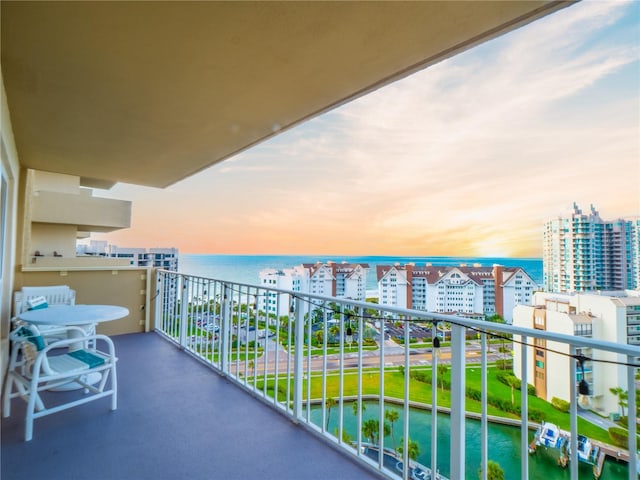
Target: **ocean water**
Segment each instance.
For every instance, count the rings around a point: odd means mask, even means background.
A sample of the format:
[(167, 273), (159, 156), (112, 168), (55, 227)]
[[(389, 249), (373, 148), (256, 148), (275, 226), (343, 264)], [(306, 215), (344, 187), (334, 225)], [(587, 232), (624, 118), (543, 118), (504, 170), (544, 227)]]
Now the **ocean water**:
[(469, 265), (478, 264), (482, 266), (490, 266), (498, 264), (508, 267), (522, 267), (538, 284), (542, 284), (543, 272), (542, 258), (504, 258), (440, 257), (367, 256), (307, 255), (217, 255), (195, 254), (180, 254), (179, 259), (179, 272), (187, 274), (254, 285), (259, 284), (259, 271), (268, 268), (283, 269), (306, 263), (311, 263), (333, 261), (340, 263), (344, 261), (348, 263), (367, 263), (370, 267), (367, 277), (367, 290), (377, 290), (376, 265), (384, 265), (403, 264), (413, 262), (417, 265), (423, 265), (430, 263), (435, 266), (445, 266), (465, 264)]

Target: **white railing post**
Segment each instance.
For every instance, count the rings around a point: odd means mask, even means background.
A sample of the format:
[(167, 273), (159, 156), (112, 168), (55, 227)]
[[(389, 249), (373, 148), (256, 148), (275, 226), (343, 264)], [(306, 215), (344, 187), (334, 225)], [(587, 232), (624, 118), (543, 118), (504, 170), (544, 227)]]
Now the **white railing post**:
[(488, 476), (488, 430), (487, 407), (487, 334), (482, 332), (481, 337), (481, 480), (487, 480)]
[[(637, 452), (638, 445), (637, 444), (636, 398), (635, 372), (635, 368), (627, 365), (627, 389), (628, 393), (627, 414), (628, 424), (627, 424), (629, 433), (628, 442), (630, 458), (629, 465), (629, 480), (637, 480), (638, 475)], [(627, 363), (631, 365), (636, 363), (636, 359), (632, 356), (627, 356)]]
[(465, 371), (465, 335), (466, 327), (452, 324), (451, 329), (451, 429), (450, 451), (451, 478), (456, 479), (461, 479), (465, 478)]
[(357, 403), (358, 408), (356, 425), (357, 431), (357, 450), (359, 456), (361, 454), (362, 440), (362, 406), (363, 408), (362, 399), (362, 386), (363, 364), (363, 340), (365, 324), (363, 316), (365, 315), (364, 311), (358, 320), (358, 371), (357, 375), (358, 377), (357, 384), (358, 382)]
[(570, 365), (570, 435), (570, 472), (571, 480), (578, 480), (578, 458), (577, 447), (578, 443), (577, 418), (577, 380), (576, 375), (577, 373), (575, 355), (576, 357), (576, 347), (572, 344), (570, 347), (570, 353), (571, 357), (569, 361)]
[(293, 417), (297, 421), (302, 419), (303, 384), (304, 376), (303, 370), (304, 354), (304, 314), (302, 306), (302, 300), (296, 296), (294, 302), (295, 308), (295, 315), (294, 334), (295, 338), (294, 357), (294, 381), (293, 404)]
[(405, 439), (403, 447), (403, 464), (405, 467), (403, 471), (403, 479), (409, 479), (409, 464), (410, 466), (408, 442), (409, 438), (409, 409), (410, 387), (410, 342), (409, 321), (407, 320), (404, 324), (404, 347), (405, 345), (404, 354), (404, 392), (403, 415), (403, 438)]
[[(222, 373), (226, 375), (229, 371), (230, 349), (230, 333), (232, 322), (232, 308), (233, 300), (231, 297), (232, 290), (225, 283), (223, 286), (220, 325), (220, 362)], [(257, 367), (254, 367), (254, 376)]]
[(527, 343), (528, 337), (522, 335), (521, 339), (522, 343), (521, 356), (521, 419), (522, 423), (521, 428), (521, 478), (525, 479), (529, 479), (529, 467), (528, 463), (529, 459), (528, 450), (528, 372), (528, 350)]
[(381, 317), (380, 321), (381, 329), (381, 339), (379, 351), (380, 358), (379, 367), (380, 374), (379, 377), (379, 392), (378, 403), (379, 407), (378, 424), (379, 428), (378, 433), (379, 448), (378, 455), (378, 467), (382, 469), (384, 462), (384, 414), (385, 380), (384, 376), (385, 372), (385, 357), (386, 323)]
[(154, 303), (154, 330), (163, 330), (163, 322), (165, 311), (163, 303), (164, 297), (165, 296), (164, 291), (163, 284), (166, 274), (160, 271), (156, 271), (156, 285)]
[(437, 338), (437, 323), (432, 323), (432, 380), (431, 419), (432, 423), (431, 428), (431, 469), (434, 474), (431, 478), (436, 478), (435, 474), (437, 471), (437, 445), (438, 441), (437, 428), (437, 415), (438, 411), (437, 406), (437, 378), (438, 374), (437, 370), (438, 362), (438, 356), (439, 348), (434, 348), (434, 339)]
[(182, 348), (186, 348), (186, 334), (188, 321), (189, 309), (189, 291), (187, 277), (182, 276), (182, 290), (180, 310), (180, 324), (179, 339), (179, 343)]

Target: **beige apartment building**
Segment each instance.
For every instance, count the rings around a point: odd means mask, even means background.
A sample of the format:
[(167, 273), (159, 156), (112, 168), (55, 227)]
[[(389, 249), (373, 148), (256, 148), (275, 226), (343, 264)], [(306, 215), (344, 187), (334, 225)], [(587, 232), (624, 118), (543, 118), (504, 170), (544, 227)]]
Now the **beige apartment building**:
[[(541, 292), (535, 293), (532, 306), (519, 305), (513, 310), (513, 325), (556, 333), (586, 337), (602, 341), (640, 346), (640, 291), (623, 291), (573, 294), (545, 293)], [(565, 344), (536, 339), (528, 353), (527, 378), (536, 388), (536, 395), (548, 401), (555, 397), (569, 402), (572, 389), (584, 378), (589, 383), (590, 395), (580, 399), (582, 405), (604, 415), (619, 413), (618, 398), (609, 389), (619, 387), (628, 390), (626, 366), (609, 362), (627, 363), (627, 359), (610, 353), (588, 349), (576, 352), (594, 360), (584, 362), (583, 367), (577, 369), (575, 382), (567, 381), (570, 377), (570, 352)], [(521, 366), (522, 345), (514, 342), (514, 370), (519, 379), (522, 375)]]

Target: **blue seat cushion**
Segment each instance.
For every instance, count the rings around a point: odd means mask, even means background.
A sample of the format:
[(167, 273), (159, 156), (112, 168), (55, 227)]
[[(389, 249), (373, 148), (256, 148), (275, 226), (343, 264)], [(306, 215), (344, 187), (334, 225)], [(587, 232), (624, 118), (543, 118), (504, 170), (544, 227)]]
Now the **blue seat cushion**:
[(68, 355), (87, 364), (90, 368), (94, 368), (101, 365), (105, 363), (104, 357), (99, 356), (87, 351), (83, 350), (77, 350), (68, 353)]

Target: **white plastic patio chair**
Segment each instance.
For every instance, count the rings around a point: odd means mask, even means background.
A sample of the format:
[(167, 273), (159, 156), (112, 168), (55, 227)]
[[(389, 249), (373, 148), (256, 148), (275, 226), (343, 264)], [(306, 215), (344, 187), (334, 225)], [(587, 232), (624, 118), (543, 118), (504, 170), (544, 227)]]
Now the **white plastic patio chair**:
[[(75, 305), (76, 292), (67, 285), (58, 285), (56, 286), (24, 286), (21, 291), (16, 291), (14, 295), (14, 310), (16, 317), (21, 313), (30, 310), (30, 302), (41, 297), (46, 300), (48, 307), (54, 307), (60, 305)], [(65, 326), (49, 325), (40, 325), (38, 329), (47, 342), (63, 339), (65, 334)], [(95, 324), (93, 324), (84, 329), (86, 335), (92, 335), (96, 333)], [(17, 326), (21, 322), (15, 322)]]
[[(92, 341), (104, 350), (89, 350), (81, 349), (70, 352), (68, 348), (71, 344), (78, 343), (78, 339), (70, 338), (53, 342), (47, 345), (37, 328), (31, 325), (23, 325), (11, 332), (10, 337), (12, 344), (9, 367), (5, 383), (3, 403), (3, 417), (10, 416), (12, 399), (20, 397), (27, 402), (25, 425), (25, 441), (31, 441), (33, 434), (33, 421), (38, 418), (111, 395), (111, 410), (117, 410), (117, 395), (116, 358), (114, 345), (111, 339), (104, 335), (91, 335), (82, 339)], [(58, 396), (54, 394), (47, 397), (48, 403), (55, 403), (50, 406), (46, 406), (40, 393), (44, 390), (52, 389), (74, 381), (85, 389), (81, 398), (61, 403), (54, 400), (69, 399), (67, 395)], [(91, 373), (99, 373), (99, 380), (94, 386), (85, 381)], [(76, 327), (66, 327), (67, 330), (83, 330)], [(60, 353), (62, 347), (66, 353)]]

